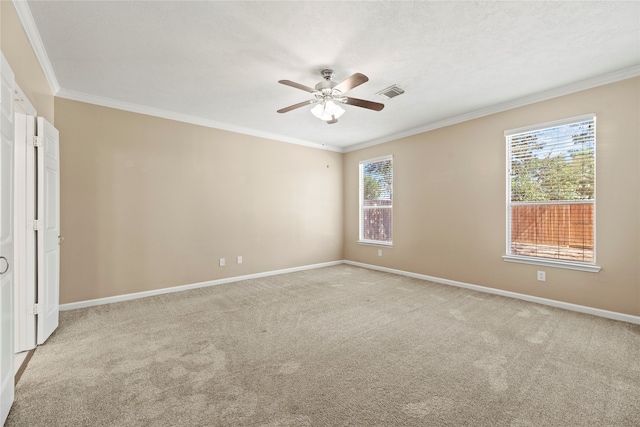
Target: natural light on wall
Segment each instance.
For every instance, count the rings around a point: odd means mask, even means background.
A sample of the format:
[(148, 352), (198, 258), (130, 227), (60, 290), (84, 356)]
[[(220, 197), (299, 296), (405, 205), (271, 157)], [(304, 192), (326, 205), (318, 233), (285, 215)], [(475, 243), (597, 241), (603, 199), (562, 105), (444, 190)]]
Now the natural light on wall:
[(550, 260), (566, 266), (592, 271), (587, 268), (579, 268), (580, 264), (595, 266), (595, 153), (596, 131), (595, 115), (588, 115), (513, 130), (505, 132), (508, 153), (507, 162), (507, 257), (510, 262), (519, 258), (523, 261)]

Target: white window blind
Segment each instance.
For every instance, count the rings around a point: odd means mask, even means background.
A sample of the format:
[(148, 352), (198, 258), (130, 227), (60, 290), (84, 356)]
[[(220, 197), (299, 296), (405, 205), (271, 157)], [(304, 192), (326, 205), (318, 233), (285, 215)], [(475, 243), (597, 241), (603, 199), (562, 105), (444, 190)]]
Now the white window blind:
[(544, 258), (591, 264), (595, 262), (595, 115), (589, 115), (505, 132), (508, 155), (508, 193), (507, 254), (516, 256)]
[(391, 156), (375, 159), (360, 162), (360, 186), (360, 242), (365, 243), (384, 244), (388, 245), (392, 243), (393, 177), (393, 161)]

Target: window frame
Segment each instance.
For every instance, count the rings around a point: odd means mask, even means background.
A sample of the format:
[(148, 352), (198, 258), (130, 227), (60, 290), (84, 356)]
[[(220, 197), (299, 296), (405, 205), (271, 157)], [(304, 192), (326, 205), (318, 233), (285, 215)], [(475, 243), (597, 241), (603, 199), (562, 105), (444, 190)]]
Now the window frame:
[[(506, 254), (502, 257), (505, 262), (521, 263), (546, 267), (558, 268), (597, 273), (602, 269), (596, 263), (596, 226), (597, 222), (596, 217), (597, 200), (596, 195), (596, 177), (597, 173), (596, 154), (597, 129), (595, 112), (583, 115), (571, 117), (559, 120), (537, 124), (505, 131), (506, 161), (506, 228)], [(593, 204), (593, 261), (576, 261), (530, 256), (511, 254), (511, 208), (513, 203), (519, 203), (511, 201), (511, 144), (510, 137), (520, 134), (544, 130), (550, 128), (568, 125), (578, 122), (592, 120), (594, 124), (594, 193), (593, 200), (588, 201)], [(571, 201), (551, 201), (539, 203), (552, 205), (571, 204)]]
[[(358, 183), (359, 191), (359, 213), (358, 211), (359, 221), (358, 237), (357, 244), (376, 246), (389, 247), (393, 247), (393, 196), (394, 180), (393, 178), (394, 174), (393, 170), (394, 166), (393, 154), (359, 161), (358, 170), (359, 168), (359, 179)], [(391, 205), (389, 208), (392, 214), (391, 227), (391, 233), (392, 237), (390, 242), (384, 241), (364, 239), (363, 234), (364, 191), (364, 165), (370, 163), (382, 162), (382, 161), (390, 160), (392, 165), (391, 170)]]

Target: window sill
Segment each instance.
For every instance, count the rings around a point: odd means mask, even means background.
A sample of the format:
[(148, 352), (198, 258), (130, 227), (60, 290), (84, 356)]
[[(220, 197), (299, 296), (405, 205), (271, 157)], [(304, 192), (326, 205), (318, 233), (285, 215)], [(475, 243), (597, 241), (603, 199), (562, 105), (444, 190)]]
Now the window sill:
[(391, 248), (393, 247), (393, 243), (382, 242), (374, 241), (362, 240), (358, 240), (357, 243), (362, 245), (377, 246)]
[(511, 255), (506, 255), (502, 257), (504, 261), (508, 262), (521, 263), (548, 267), (574, 270), (594, 273), (598, 273), (601, 269), (601, 267), (593, 264), (580, 263), (576, 262), (556, 260), (536, 258), (534, 257), (527, 257)]

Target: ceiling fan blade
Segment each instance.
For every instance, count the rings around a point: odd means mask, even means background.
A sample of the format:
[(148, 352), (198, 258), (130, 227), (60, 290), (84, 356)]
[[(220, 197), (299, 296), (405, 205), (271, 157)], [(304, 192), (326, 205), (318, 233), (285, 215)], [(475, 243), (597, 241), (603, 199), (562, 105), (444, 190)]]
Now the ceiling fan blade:
[(350, 97), (345, 97), (346, 99), (345, 103), (351, 105), (369, 109), (377, 111), (381, 111), (384, 107), (384, 104)]
[(328, 124), (334, 124), (338, 122), (338, 119), (333, 116), (332, 115), (332, 119), (325, 122)]
[(360, 73), (356, 73), (351, 76), (338, 84), (333, 88), (338, 90), (343, 93), (344, 93), (368, 81), (368, 77)]
[(315, 103), (319, 100), (314, 99), (305, 101), (286, 107), (276, 111), (279, 113), (285, 113), (293, 110), (299, 108)]
[(311, 93), (315, 92), (315, 89), (289, 80), (279, 80), (278, 82), (284, 85), (285, 85), (303, 90)]

